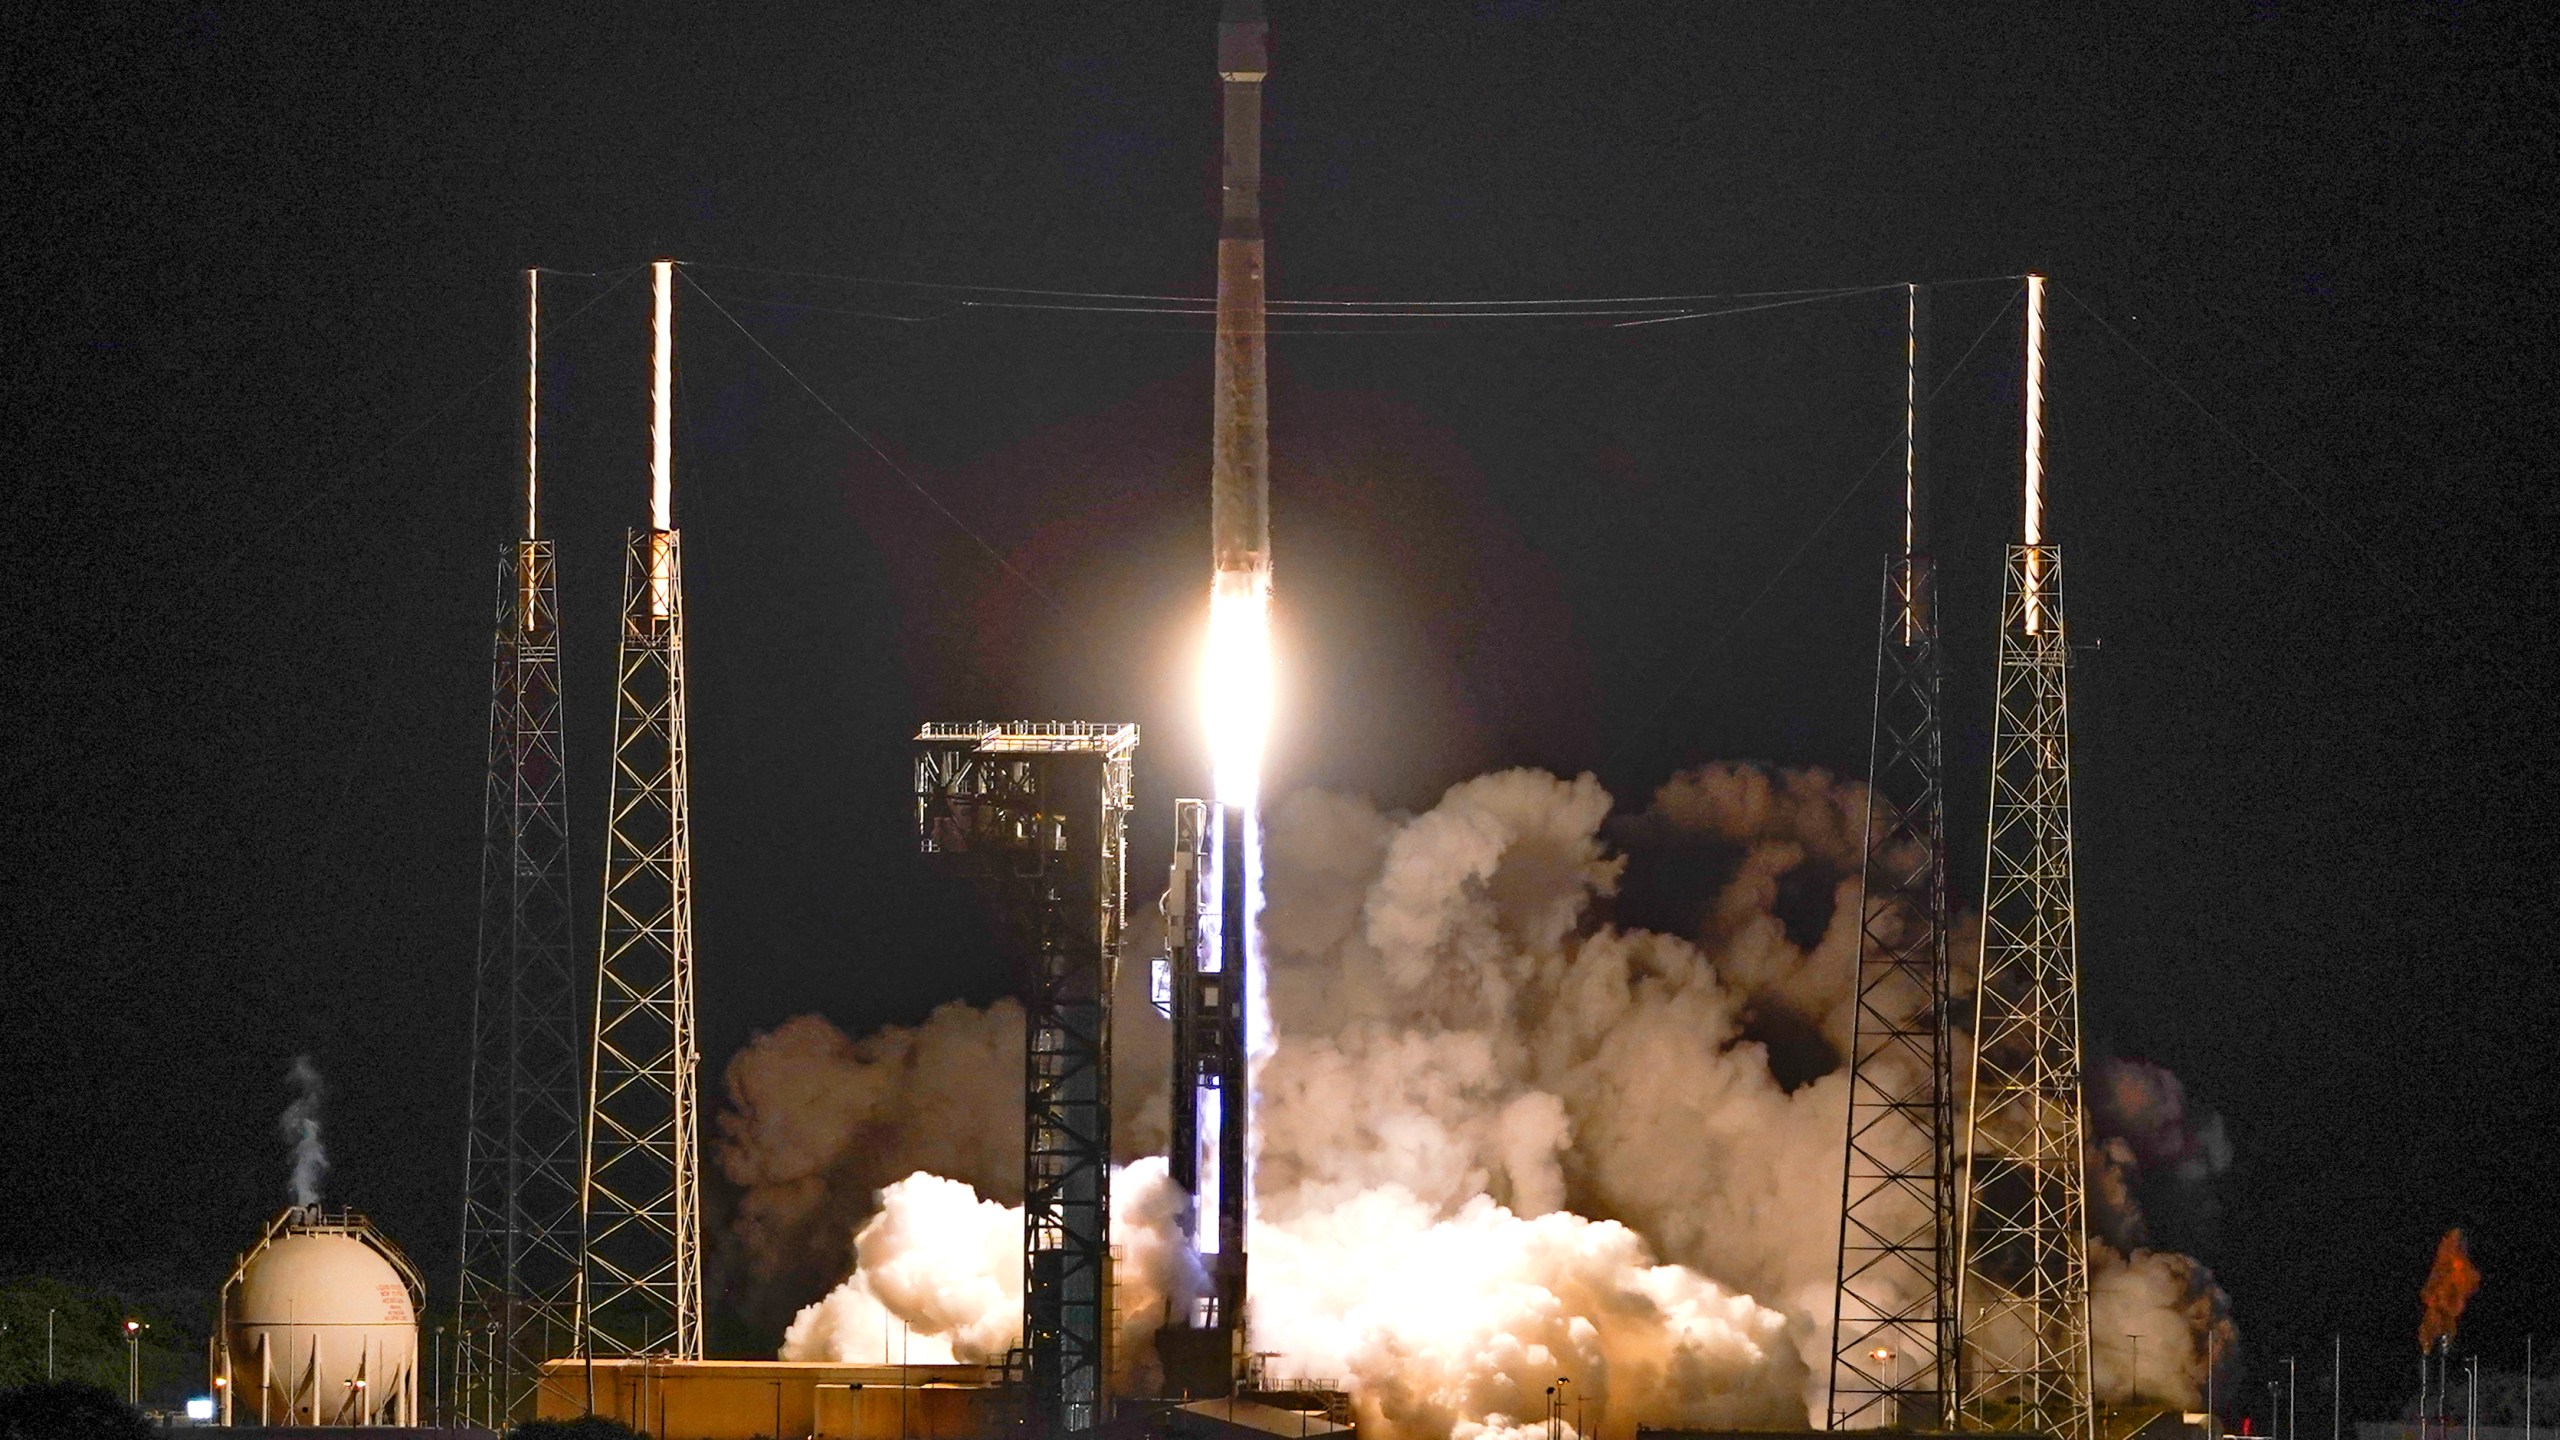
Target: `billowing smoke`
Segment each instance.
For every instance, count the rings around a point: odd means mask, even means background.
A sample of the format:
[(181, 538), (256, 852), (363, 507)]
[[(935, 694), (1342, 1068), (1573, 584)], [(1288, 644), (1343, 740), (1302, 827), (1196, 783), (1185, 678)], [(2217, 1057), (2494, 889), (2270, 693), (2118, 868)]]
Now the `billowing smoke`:
[[(885, 1363), (995, 1363), (1021, 1342), (1022, 1210), (984, 1197), (969, 1185), (919, 1171), (880, 1189), (879, 1208), (854, 1235), (858, 1263), (852, 1278), (800, 1312), (784, 1335), (785, 1357)], [(1184, 1199), (1159, 1155), (1113, 1170), (1114, 1308), (1121, 1318), (1120, 1352), (1124, 1359), (1146, 1353), (1169, 1296), (1190, 1297), (1205, 1291), (1197, 1260), (1180, 1240), (1174, 1219)]]
[(279, 1119), (278, 1132), (290, 1149), (289, 1191), (294, 1205), (305, 1208), (315, 1207), (320, 1201), (320, 1183), (329, 1162), (321, 1142), (320, 1112), (324, 1093), (321, 1077), (308, 1054), (294, 1057), (286, 1077), (298, 1092)]
[(2093, 1231), (2121, 1250), (2138, 1248), (2151, 1243), (2150, 1215), (2159, 1214), (2191, 1231), (2209, 1233), (2217, 1216), (2218, 1199), (2210, 1181), (2228, 1167), (2233, 1155), (2220, 1114), (2191, 1115), (2182, 1083), (2167, 1069), (2139, 1059), (2105, 1057), (2091, 1064), (2086, 1085), (2096, 1142), (2089, 1160)]
[[(735, 1301), (755, 1323), (780, 1325), (814, 1295), (841, 1281), (853, 1263), (857, 1227), (880, 1206), (881, 1190), (917, 1171), (957, 1182), (1007, 1206), (1020, 1202), (1024, 1020), (1019, 1004), (1007, 998), (983, 1009), (945, 1004), (915, 1027), (889, 1027), (855, 1041), (820, 1016), (800, 1016), (757, 1038), (731, 1060), (725, 1075), (727, 1104), (718, 1119), (717, 1159), (741, 1194), (722, 1248), (723, 1269), (737, 1280)], [(1168, 1136), (1169, 1036), (1148, 1005), (1144, 964), (1123, 963), (1115, 1018), (1115, 1155), (1124, 1162), (1164, 1152)], [(1132, 932), (1156, 934), (1144, 915), (1132, 915)]]
[[(1569, 1375), (1598, 1434), (1625, 1437), (1636, 1425), (1792, 1424), (1820, 1415), (1839, 1219), (1841, 1144), (1864, 790), (1820, 773), (1717, 766), (1676, 778), (1644, 813), (1610, 826), (1611, 798), (1593, 781), (1515, 770), (1462, 783), (1421, 816), (1393, 816), (1350, 796), (1300, 792), (1268, 812), (1263, 930), (1278, 1047), (1261, 1073), (1252, 1338), (1277, 1375), (1335, 1380), (1353, 1392), (1369, 1434), (1474, 1438), (1542, 1428), (1545, 1387)], [(785, 1354), (874, 1359), (898, 1322), (953, 1356), (994, 1354), (1018, 1332), (1019, 1011), (946, 1008), (920, 1027), (854, 1040), (807, 1016), (757, 1040), (730, 1065), (721, 1157), (744, 1193), (737, 1246), (765, 1276), (795, 1269), (805, 1251), (841, 1265), (852, 1234), (860, 1268), (792, 1326)], [(2220, 1296), (2201, 1265), (2127, 1242), (2093, 1254), (2099, 1334), (2142, 1333), (2142, 1393), (2192, 1403)], [(1147, 1384), (1148, 1335), (1193, 1283), (1174, 1268), (1173, 1198), (1152, 1161), (1122, 1172), (1114, 1234), (1123, 1251), (1124, 1383)], [(1161, 1149), (1165, 1082), (1160, 1023), (1144, 1005), (1123, 1002), (1120, 1117)], [(2133, 1378), (2124, 1362), (2100, 1370), (2101, 1393), (2121, 1394)]]

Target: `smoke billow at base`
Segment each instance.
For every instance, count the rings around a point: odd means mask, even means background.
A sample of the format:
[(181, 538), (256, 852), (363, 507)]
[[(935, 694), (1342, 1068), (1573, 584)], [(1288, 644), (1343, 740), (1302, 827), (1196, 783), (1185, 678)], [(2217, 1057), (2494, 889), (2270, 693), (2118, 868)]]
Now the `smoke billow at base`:
[[(1819, 773), (1717, 765), (1675, 778), (1643, 813), (1610, 826), (1611, 799), (1593, 780), (1511, 770), (1459, 784), (1422, 815), (1389, 815), (1357, 797), (1302, 791), (1268, 811), (1263, 933), (1278, 1046), (1261, 1073), (1252, 1333), (1276, 1375), (1329, 1378), (1353, 1391), (1366, 1433), (1406, 1440), (1542, 1433), (1546, 1386), (1571, 1375), (1595, 1433), (1617, 1440), (1636, 1425), (1787, 1425), (1820, 1417), (1838, 1225), (1840, 1166), (1863, 787)], [(1019, 1339), (1019, 1009), (948, 1006), (920, 1025), (853, 1039), (811, 1016), (759, 1037), (729, 1065), (719, 1159), (743, 1194), (728, 1253), (763, 1302), (803, 1303), (783, 1345), (789, 1358), (994, 1360)], [(2144, 1249), (2131, 1183), (2149, 1154), (2194, 1158), (2161, 1131), (2160, 1084), (2113, 1088), (2110, 1111), (2136, 1141), (2093, 1150), (2093, 1266), (2093, 1319), (2102, 1333), (2143, 1333), (2141, 1393), (2187, 1404), (2202, 1392), (2206, 1328), (2230, 1323), (2210, 1274), (2188, 1257)], [(1151, 1385), (1153, 1328), (1195, 1292), (1161, 1159), (1166, 1082), (1163, 1025), (1136, 994), (1123, 994), (1116, 1079), (1122, 1170), (1115, 1186), (1124, 1386)], [(1703, 901), (1677, 934), (1609, 923), (1630, 859), (1658, 846), (1682, 851), (1684, 888)], [(2099, 1354), (2101, 1395), (2127, 1394), (2126, 1364)]]

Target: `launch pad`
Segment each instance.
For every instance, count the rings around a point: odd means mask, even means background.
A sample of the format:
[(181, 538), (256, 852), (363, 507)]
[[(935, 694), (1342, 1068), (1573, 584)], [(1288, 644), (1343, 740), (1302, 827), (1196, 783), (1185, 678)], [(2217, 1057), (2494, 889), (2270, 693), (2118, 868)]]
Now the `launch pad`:
[[(953, 1367), (921, 1384), (909, 1367), (704, 1361), (681, 547), (672, 516), (673, 262), (657, 263), (651, 525), (630, 532), (574, 1287), (575, 1361), (543, 1334), (494, 1357), (477, 1388), (492, 1408), (520, 1409), (529, 1365), (541, 1364), (544, 1414), (611, 1413), (662, 1435), (789, 1433), (840, 1435), (1331, 1433), (1350, 1427), (1349, 1398), (1328, 1382), (1268, 1383), (1249, 1335), (1256, 1069), (1272, 1045), (1259, 943), (1262, 771), (1273, 698), (1266, 280), (1259, 165), (1268, 39), (1258, 0), (1228, 0), (1217, 34), (1223, 125), (1210, 488), (1211, 573), (1201, 694), (1211, 762), (1209, 798), (1177, 801), (1163, 953), (1150, 990), (1172, 1028), (1168, 1158), (1184, 1256), (1158, 1315), (1121, 1316), (1113, 1270), (1113, 1001), (1126, 921), (1126, 842), (1138, 726), (1058, 721), (930, 723), (913, 734), (914, 843), (986, 901), (1024, 1009), (1020, 1348), (997, 1364)], [(1925, 292), (1910, 286), (1903, 544), (1888, 562), (1878, 636), (1842, 1207), (1826, 1398), (1834, 1430), (1970, 1423), (1987, 1433), (2028, 1419), (2059, 1440), (2092, 1440), (2067, 731), (2058, 551), (2040, 533), (2042, 278), (2028, 276), (2027, 514), (2004, 611), (1981, 982), (1965, 1135), (1956, 1139), (1939, 650), (1923, 504)], [(530, 851), (566, 860), (565, 825), (522, 835), (521, 770), (546, 783), (557, 770), (557, 676), (506, 668), (526, 654), (556, 666), (548, 542), (536, 552), (530, 506), (514, 600), (502, 602), (492, 792), (493, 897)], [(505, 1196), (466, 1212), (470, 1277), (491, 1270), (465, 1315), (526, 1315), (536, 1269), (495, 1248), (509, 1213)], [(500, 997), (522, 967), (529, 926), (518, 903), (484, 951), (482, 990)], [(1154, 1397), (1114, 1395), (1115, 1346), (1150, 1328), (1162, 1380)], [(527, 1142), (493, 1127), (471, 1158), (486, 1191)], [(488, 1005), (483, 1070), (527, 1069), (493, 1022), (516, 1009)], [(1962, 1322), (1995, 1310), (2022, 1339), (1993, 1348)]]

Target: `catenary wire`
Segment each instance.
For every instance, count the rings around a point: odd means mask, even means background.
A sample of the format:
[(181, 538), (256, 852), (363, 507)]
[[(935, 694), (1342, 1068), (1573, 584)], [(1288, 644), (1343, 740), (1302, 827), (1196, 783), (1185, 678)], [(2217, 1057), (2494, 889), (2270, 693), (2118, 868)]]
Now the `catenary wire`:
[(2307, 488), (2257, 450), (2240, 433), (2148, 355), (2106, 317), (2067, 286), (2055, 285), (2160, 381), (2205, 420), (2257, 468), (2280, 483), (2381, 576), (2423, 607), (2425, 597), (2362, 539), (2323, 507)]
[[(1853, 498), (1860, 493), (1888, 456), (1903, 443), (1899, 435), (1880, 449), (1836, 500), (1814, 528), (1756, 592), (1710, 639), (1680, 678), (1664, 690), (1660, 700), (1612, 756), (1613, 765), (1635, 741), (1650, 733), (1675, 699), (1701, 674), (1711, 659), (1832, 526)], [(2014, 293), (1977, 335), (1960, 358), (1933, 385), (1924, 400), (1932, 401), (1952, 382), (2015, 305), (2018, 297)]]
[(1063, 619), (1066, 612), (1061, 604), (897, 462), (875, 439), (847, 419), (838, 409), (716, 299), (687, 275), (685, 282), (845, 430), (862, 442), (885, 466), (937, 512), (982, 549), (1007, 574), (1044, 603)]
[[(382, 447), (357, 461), (334, 468), (336, 478), (319, 483), (301, 503), (241, 543), (214, 568), (214, 577), (227, 572), (237, 561), (337, 493), (464, 403), (501, 375), (514, 371), (520, 362), (510, 359), (497, 365), (450, 396), (446, 401)], [(613, 281), (573, 312), (552, 323), (555, 332), (577, 321), (639, 272), (639, 266), (616, 273)], [(543, 273), (587, 276), (592, 273), (544, 269)]]
[[(1484, 310), (1547, 308), (1563, 313), (1626, 313), (1633, 306), (1671, 306), (1721, 300), (1817, 299), (1870, 292), (1895, 286), (1872, 284), (1785, 289), (1609, 296), (1557, 296), (1497, 298), (1344, 300), (1275, 298), (1266, 302), (1266, 311), (1309, 317), (1337, 313), (1354, 317), (1367, 314), (1413, 312), (1455, 318)], [(1172, 307), (1162, 311), (1140, 310), (1135, 313), (1214, 314), (1215, 296), (1017, 286), (864, 276), (688, 260), (687, 268), (963, 295), (1025, 296), (1054, 301), (1077, 300), (1125, 302)], [(1937, 289), (2016, 279), (2012, 274), (1931, 282)], [(1090, 308), (1106, 313), (1127, 313), (1128, 305), (1098, 305)], [(1001, 309), (1002, 301), (963, 302)], [(1051, 308), (1070, 310), (1087, 307), (1060, 305)]]

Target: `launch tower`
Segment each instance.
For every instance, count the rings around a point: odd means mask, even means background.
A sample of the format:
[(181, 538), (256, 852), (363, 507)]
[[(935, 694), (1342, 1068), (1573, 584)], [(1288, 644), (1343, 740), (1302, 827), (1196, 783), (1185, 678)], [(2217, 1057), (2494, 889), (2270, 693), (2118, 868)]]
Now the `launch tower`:
[(584, 1239), (579, 1308), (582, 1354), (702, 1357), (694, 963), (680, 535), (671, 522), (673, 261), (653, 264), (655, 288), (651, 526), (628, 534), (600, 946), (580, 1205)]
[(2023, 543), (2009, 547), (2000, 632), (1983, 905), (1983, 947), (1975, 1013), (1957, 1313), (1964, 1321), (1960, 1417), (1971, 1427), (2035, 1432), (2067, 1440), (2094, 1440), (2084, 1159), (2085, 1130), (2071, 819), (2066, 637), (2059, 550), (2045, 540), (2043, 455), (2044, 279), (2028, 277)]
[(1907, 290), (1906, 477), (1900, 545), (1885, 567), (1879, 627), (1865, 824), (1864, 873), (1829, 1403), (1830, 1429), (1938, 1427), (1951, 1421), (1954, 1389), (1952, 1119), (1948, 1075), (1947, 930), (1940, 663), (1927, 529), (1927, 292), (1916, 284)]
[(1108, 1380), (1113, 1329), (1110, 1218), (1112, 1000), (1125, 913), (1125, 833), (1139, 733), (1136, 725), (1075, 722), (929, 723), (915, 736), (915, 796), (918, 843), (924, 852), (973, 883), (990, 902), (1002, 943), (1020, 961), (1026, 1029), (1024, 1168), (1024, 1325), (1031, 1417), (1038, 1434), (1086, 1432), (1108, 1417)]
[(554, 552), (539, 530), (539, 271), (529, 270), (525, 489), (522, 538), (500, 545), (492, 677), (457, 1320), (471, 1363), (459, 1375), (465, 1413), (524, 1416), (541, 1361), (568, 1353), (574, 1342), (579, 1253), (577, 993), (570, 960), (572, 937)]
[(1166, 899), (1168, 973), (1161, 1000), (1172, 1022), (1173, 1066), (1169, 1168), (1171, 1180), (1194, 1199), (1187, 1231), (1212, 1289), (1194, 1300), (1187, 1315), (1171, 1315), (1157, 1342), (1170, 1394), (1225, 1395), (1236, 1385), (1246, 1283), (1245, 1226), (1248, 1211), (1250, 1099), (1245, 1017), (1251, 973), (1246, 953), (1251, 901), (1242, 860), (1248, 817), (1242, 809), (1215, 802), (1178, 801), (1174, 859)]

